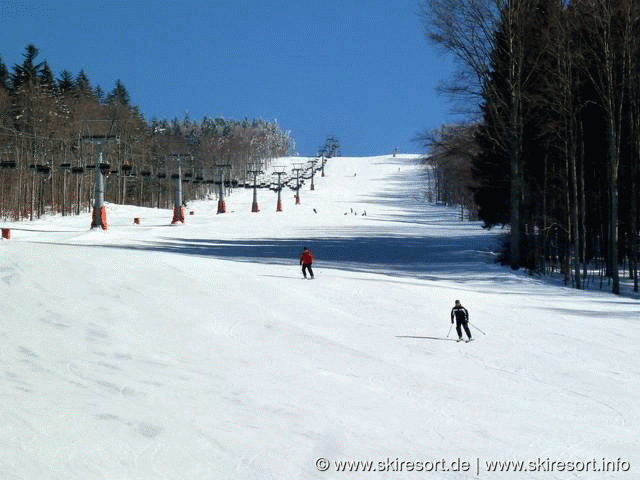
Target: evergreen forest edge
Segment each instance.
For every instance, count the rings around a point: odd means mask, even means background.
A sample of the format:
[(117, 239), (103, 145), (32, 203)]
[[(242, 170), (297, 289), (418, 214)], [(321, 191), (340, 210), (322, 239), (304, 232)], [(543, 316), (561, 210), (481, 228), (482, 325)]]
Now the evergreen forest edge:
[(509, 225), (502, 260), (515, 269), (523, 267), (538, 273), (561, 272), (566, 283), (580, 289), (595, 281), (610, 287), (613, 293), (620, 293), (620, 269), (632, 279), (634, 291), (638, 292), (638, 165), (640, 154), (640, 3), (628, 0), (420, 0), (419, 12), (427, 39), (456, 61), (457, 71), (442, 89), (455, 103), (466, 120), (418, 136), (430, 153), (426, 161), (434, 172), (436, 201), (463, 207), (471, 217), (480, 218), (487, 228)]

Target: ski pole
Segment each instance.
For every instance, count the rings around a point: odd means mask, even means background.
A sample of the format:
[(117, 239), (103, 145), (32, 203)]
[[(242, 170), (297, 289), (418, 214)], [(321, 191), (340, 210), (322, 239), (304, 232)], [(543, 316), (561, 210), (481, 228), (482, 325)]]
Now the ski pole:
[(447, 335), (447, 338), (449, 338), (449, 336), (453, 327), (453, 323), (452, 322), (449, 330), (449, 331)]
[(473, 324), (469, 323), (469, 325), (470, 325), (484, 335), (486, 335), (486, 333), (481, 330), (481, 329), (477, 327)]

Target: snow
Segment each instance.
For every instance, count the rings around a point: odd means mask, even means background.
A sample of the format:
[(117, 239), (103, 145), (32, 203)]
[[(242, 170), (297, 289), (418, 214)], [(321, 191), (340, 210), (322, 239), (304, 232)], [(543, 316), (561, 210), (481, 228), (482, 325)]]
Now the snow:
[[(185, 224), (171, 226), (172, 211), (108, 204), (109, 231), (90, 230), (90, 214), (70, 217), (50, 216), (34, 222), (2, 224), (12, 229), (12, 239), (0, 242), (0, 376), (0, 479), (284, 479), (379, 478), (636, 478), (639, 470), (640, 302), (634, 297), (572, 290), (494, 263), (500, 231), (484, 231), (477, 222), (460, 221), (460, 210), (426, 204), (424, 193), (426, 178), (415, 155), (389, 157), (329, 159), (325, 177), (315, 176), (315, 192), (304, 186), (300, 205), (294, 205), (292, 190), (283, 191), (284, 212), (276, 213), (276, 193), (259, 190), (260, 213), (251, 213), (252, 190), (236, 190), (226, 198), (229, 213), (216, 215), (216, 200), (191, 202)], [(488, 471), (487, 461), (525, 461), (540, 470), (551, 462), (583, 462), (578, 469), (502, 474)], [(448, 317), (455, 298), (470, 311), (474, 343), (455, 343)], [(470, 463), (467, 472), (413, 471), (404, 462), (454, 462), (457, 458)], [(305, 244), (316, 254), (315, 281), (302, 281), (296, 256)], [(334, 461), (374, 461), (375, 473), (338, 472)], [(604, 459), (628, 466), (627, 471), (591, 472)], [(326, 473), (316, 467), (319, 458), (331, 461)]]

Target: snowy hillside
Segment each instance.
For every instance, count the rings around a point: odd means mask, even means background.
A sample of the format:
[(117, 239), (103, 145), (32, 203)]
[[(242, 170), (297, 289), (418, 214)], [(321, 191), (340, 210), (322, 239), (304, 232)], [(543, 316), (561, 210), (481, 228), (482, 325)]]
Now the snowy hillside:
[[(498, 233), (483, 231), (477, 223), (460, 222), (459, 211), (425, 204), (423, 188), (426, 181), (414, 155), (413, 156), (330, 159), (325, 177), (315, 176), (315, 192), (305, 186), (297, 206), (289, 189), (283, 192), (284, 211), (277, 213), (275, 192), (259, 191), (260, 213), (251, 213), (251, 190), (239, 189), (227, 197), (228, 213), (216, 215), (216, 201), (193, 202), (185, 225), (170, 226), (171, 211), (108, 205), (109, 231), (89, 231), (90, 214), (11, 224), (12, 239), (0, 242), (0, 371), (0, 479), (50, 480), (195, 479), (514, 478), (640, 478), (640, 302), (633, 299), (566, 289), (493, 263)], [(448, 315), (456, 298), (470, 311), (474, 343), (455, 343)], [(314, 251), (316, 280), (303, 281), (296, 258), (304, 245)], [(493, 473), (496, 461), (525, 462), (503, 465), (521, 473)]]

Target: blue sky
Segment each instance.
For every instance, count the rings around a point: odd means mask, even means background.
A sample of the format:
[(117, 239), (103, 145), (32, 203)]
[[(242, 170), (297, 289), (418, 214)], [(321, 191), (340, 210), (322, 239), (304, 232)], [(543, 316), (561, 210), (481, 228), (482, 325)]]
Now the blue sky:
[(87, 0), (1, 0), (0, 5), (0, 57), (9, 68), (21, 61), (27, 43), (34, 43), (40, 50), (40, 61), (47, 59), (57, 78), (64, 68), (75, 74), (84, 69), (92, 83), (110, 92), (119, 78), (146, 119), (183, 117), (186, 111), (196, 121), (206, 115), (212, 117), (277, 119), (282, 128), (291, 130), (300, 155), (313, 155), (329, 133), (341, 140), (343, 155), (369, 155), (390, 153), (395, 145), (403, 152), (418, 152), (422, 147), (411, 140), (419, 132), (452, 120), (449, 103), (435, 92), (436, 85), (450, 76), (450, 66), (423, 38), (416, 0)]

